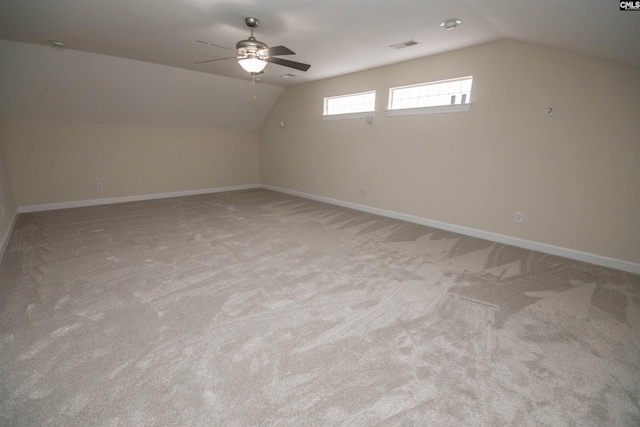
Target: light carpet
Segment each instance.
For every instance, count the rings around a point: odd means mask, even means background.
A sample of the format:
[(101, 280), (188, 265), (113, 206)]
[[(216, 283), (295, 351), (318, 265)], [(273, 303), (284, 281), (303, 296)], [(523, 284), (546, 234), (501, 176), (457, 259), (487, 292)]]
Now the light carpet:
[(20, 215), (0, 270), (0, 424), (8, 426), (251, 426), (377, 426), (640, 426), (640, 276), (260, 189), (26, 214)]

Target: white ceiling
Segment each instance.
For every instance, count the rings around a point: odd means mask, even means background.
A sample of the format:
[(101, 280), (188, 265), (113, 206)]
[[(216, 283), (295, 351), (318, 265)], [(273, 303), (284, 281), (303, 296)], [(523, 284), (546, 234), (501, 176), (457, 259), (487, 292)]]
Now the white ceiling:
[[(1, 0), (0, 5), (0, 39), (46, 45), (49, 39), (64, 41), (65, 48), (137, 60), (248, 80), (248, 76), (233, 59), (197, 65), (193, 62), (229, 56), (230, 51), (195, 42), (201, 40), (233, 48), (237, 41), (248, 37), (250, 31), (243, 22), (246, 16), (257, 17), (261, 22), (255, 33), (256, 38), (270, 46), (283, 45), (295, 51), (296, 55), (283, 58), (311, 64), (311, 69), (306, 73), (272, 64), (268, 65), (261, 80), (272, 85), (288, 86), (453, 50), (504, 38), (529, 42), (588, 55), (640, 68), (640, 12), (620, 11), (617, 0), (125, 0)], [(464, 23), (454, 31), (446, 31), (438, 26), (446, 18), (460, 18)], [(388, 46), (413, 39), (419, 41), (418, 45), (398, 50)], [(291, 72), (297, 76), (286, 80), (279, 76)]]

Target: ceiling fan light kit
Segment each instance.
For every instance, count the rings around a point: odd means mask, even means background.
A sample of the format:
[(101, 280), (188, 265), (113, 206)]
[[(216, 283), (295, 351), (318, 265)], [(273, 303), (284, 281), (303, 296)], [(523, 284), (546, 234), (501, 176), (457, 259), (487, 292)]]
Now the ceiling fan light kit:
[(263, 60), (256, 57), (247, 57), (238, 59), (238, 62), (242, 68), (246, 71), (250, 73), (258, 73), (262, 71), (266, 66), (267, 62)]

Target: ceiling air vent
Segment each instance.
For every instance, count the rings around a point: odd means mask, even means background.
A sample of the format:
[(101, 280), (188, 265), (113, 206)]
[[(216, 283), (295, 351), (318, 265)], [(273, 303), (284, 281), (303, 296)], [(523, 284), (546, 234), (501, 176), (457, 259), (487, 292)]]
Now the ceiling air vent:
[(419, 44), (419, 42), (415, 40), (410, 40), (408, 41), (407, 41), (389, 46), (390, 47), (396, 49), (401, 49)]

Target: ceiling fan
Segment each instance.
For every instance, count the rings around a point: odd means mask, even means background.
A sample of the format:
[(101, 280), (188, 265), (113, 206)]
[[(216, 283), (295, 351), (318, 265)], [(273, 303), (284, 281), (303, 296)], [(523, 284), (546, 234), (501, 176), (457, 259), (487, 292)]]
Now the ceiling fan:
[[(268, 62), (271, 63), (284, 66), (302, 71), (307, 71), (311, 65), (279, 58), (275, 57), (282, 55), (291, 55), (296, 54), (285, 46), (278, 46), (270, 48), (264, 43), (258, 40), (254, 36), (254, 30), (259, 24), (259, 19), (252, 17), (247, 17), (245, 20), (246, 25), (250, 28), (251, 34), (247, 40), (242, 40), (237, 43), (235, 49), (237, 56), (213, 59), (204, 61), (195, 62), (195, 64), (205, 63), (236, 58), (243, 69), (254, 76), (262, 73)], [(235, 50), (230, 48), (198, 40), (201, 43), (230, 50)]]

